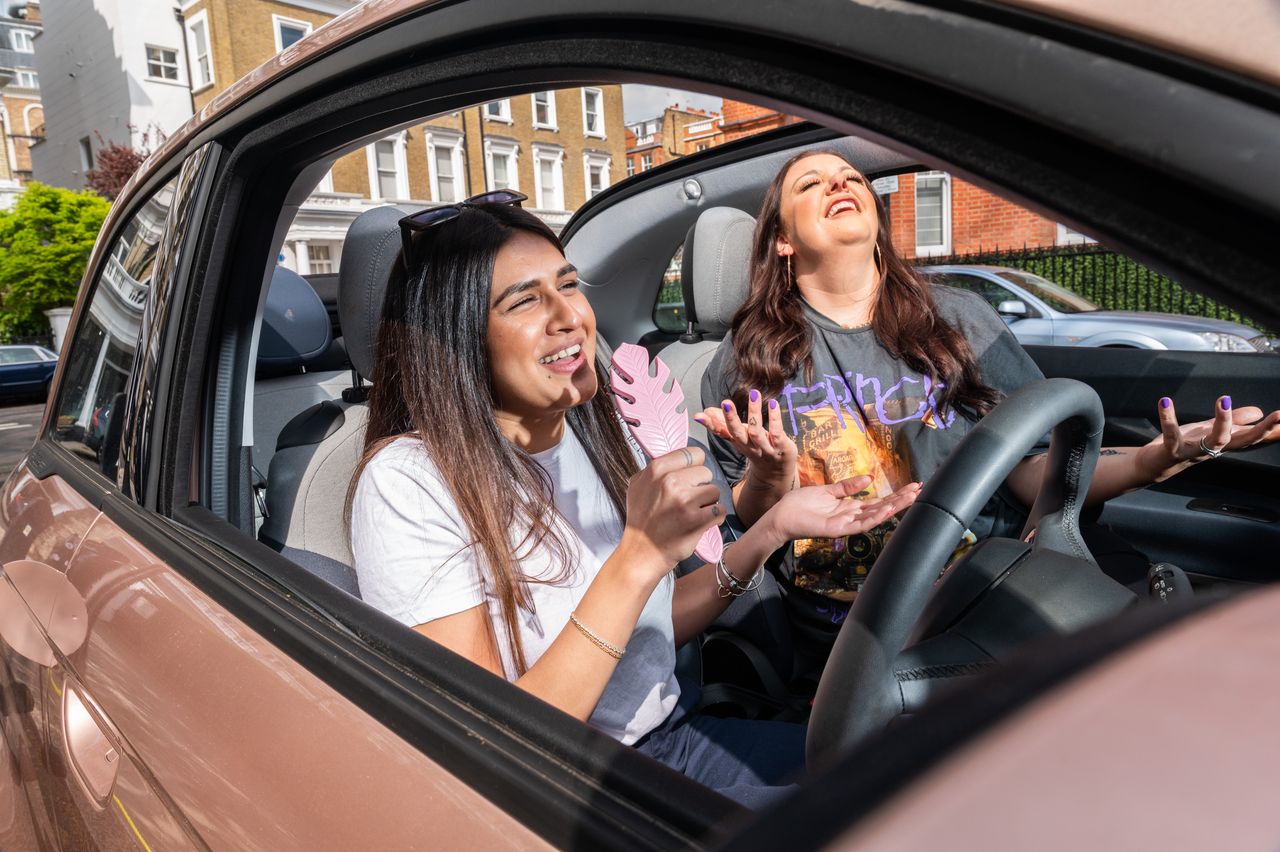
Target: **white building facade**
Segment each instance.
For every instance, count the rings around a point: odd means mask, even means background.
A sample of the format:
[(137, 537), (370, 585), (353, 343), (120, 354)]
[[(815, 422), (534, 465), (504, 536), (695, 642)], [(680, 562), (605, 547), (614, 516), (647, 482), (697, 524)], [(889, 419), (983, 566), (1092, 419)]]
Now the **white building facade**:
[(41, 85), (45, 122), (45, 138), (31, 148), (34, 179), (49, 184), (76, 189), (85, 187), (85, 174), (93, 165), (97, 152), (107, 143), (141, 146), (143, 133), (150, 148), (158, 147), (159, 137), (171, 134), (193, 114), (189, 70), (182, 26), (173, 0), (42, 0), (43, 32), (36, 41), (35, 62)]

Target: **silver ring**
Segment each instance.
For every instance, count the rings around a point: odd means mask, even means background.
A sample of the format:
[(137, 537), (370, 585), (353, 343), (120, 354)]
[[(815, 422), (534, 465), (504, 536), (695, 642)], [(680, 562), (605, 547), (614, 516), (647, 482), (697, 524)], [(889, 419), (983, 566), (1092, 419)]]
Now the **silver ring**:
[(686, 466), (694, 467), (694, 462), (692, 454), (689, 449), (686, 447), (681, 450), (684, 456), (686, 462)]
[(1206, 454), (1207, 454), (1210, 459), (1216, 459), (1222, 455), (1227, 451), (1223, 449), (1216, 450), (1209, 447), (1205, 444), (1205, 439), (1202, 437), (1199, 442), (1199, 449)]

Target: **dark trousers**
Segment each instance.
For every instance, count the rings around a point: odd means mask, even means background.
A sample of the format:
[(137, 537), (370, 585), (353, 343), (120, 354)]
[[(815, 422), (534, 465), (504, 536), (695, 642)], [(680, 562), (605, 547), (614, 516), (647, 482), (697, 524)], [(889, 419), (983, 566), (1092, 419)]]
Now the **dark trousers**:
[(634, 748), (751, 809), (759, 809), (793, 791), (804, 767), (805, 726), (783, 722), (721, 718), (697, 714), (683, 714), (678, 708), (664, 723), (637, 742)]

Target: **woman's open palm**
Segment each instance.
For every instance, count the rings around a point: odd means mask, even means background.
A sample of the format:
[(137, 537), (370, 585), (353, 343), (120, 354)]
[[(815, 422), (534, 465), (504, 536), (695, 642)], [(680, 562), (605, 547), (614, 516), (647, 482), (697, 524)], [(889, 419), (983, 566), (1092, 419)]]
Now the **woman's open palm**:
[(884, 523), (888, 518), (910, 506), (919, 494), (921, 483), (911, 483), (886, 496), (864, 500), (854, 498), (872, 482), (870, 476), (856, 476), (833, 484), (802, 487), (789, 492), (770, 511), (770, 520), (781, 537), (788, 540), (808, 538), (835, 538), (862, 533)]

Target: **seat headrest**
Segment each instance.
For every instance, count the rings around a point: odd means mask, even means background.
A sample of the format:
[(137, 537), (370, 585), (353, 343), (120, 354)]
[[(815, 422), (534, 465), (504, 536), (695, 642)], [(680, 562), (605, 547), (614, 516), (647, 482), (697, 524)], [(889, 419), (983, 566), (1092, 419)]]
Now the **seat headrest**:
[(303, 367), (327, 352), (331, 341), (330, 319), (321, 298), (307, 281), (295, 272), (283, 266), (277, 266), (273, 271), (266, 302), (257, 353), (258, 367), (279, 370)]
[(714, 207), (702, 212), (686, 237), (682, 262), (682, 283), (687, 314), (703, 333), (721, 337), (729, 330), (734, 314), (746, 299), (749, 289), (749, 268), (755, 224), (754, 217), (736, 208)]
[(365, 379), (372, 377), (375, 356), (376, 333), (381, 316), (387, 284), (399, 254), (401, 243), (398, 221), (412, 211), (386, 205), (366, 211), (358, 216), (349, 228), (343, 247), (339, 272), (338, 315), (347, 353), (353, 368)]

